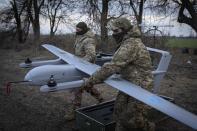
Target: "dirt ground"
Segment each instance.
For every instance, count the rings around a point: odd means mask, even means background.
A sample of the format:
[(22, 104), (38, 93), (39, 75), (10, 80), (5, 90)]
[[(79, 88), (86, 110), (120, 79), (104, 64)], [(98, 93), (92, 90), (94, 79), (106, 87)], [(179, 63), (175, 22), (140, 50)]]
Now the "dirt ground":
[[(0, 80), (0, 131), (38, 131), (42, 130), (51, 131), (71, 131), (75, 125), (74, 121), (69, 122), (65, 121), (64, 117), (67, 108), (70, 104), (70, 100), (72, 96), (71, 91), (66, 91), (50, 93), (43, 93), (39, 92), (39, 87), (33, 87), (25, 85), (13, 85), (12, 88), (11, 93), (8, 97), (5, 92), (5, 81), (14, 81), (23, 80), (24, 76), (28, 69), (20, 69), (18, 64), (22, 62), (25, 58), (30, 57), (47, 56), (49, 59), (51, 56), (48, 52), (44, 50), (40, 50), (35, 53), (34, 49), (29, 49), (18, 51), (11, 49), (8, 50), (4, 49), (0, 49), (1, 54), (0, 57), (0, 73), (1, 71)], [(179, 50), (177, 51), (171, 50), (173, 57), (167, 74), (162, 82), (160, 89), (160, 94), (168, 96), (174, 98), (176, 104), (197, 115), (197, 94), (196, 96), (197, 88), (197, 57), (191, 54), (181, 54)], [(171, 118), (167, 118), (165, 120), (158, 122), (156, 118), (157, 126), (156, 131), (170, 131), (174, 130), (181, 131), (192, 131), (191, 128)], [(118, 91), (104, 84), (101, 84), (96, 86), (100, 91), (106, 102), (107, 101), (112, 99), (114, 99)], [(89, 105), (96, 104), (96, 100), (89, 95), (88, 93), (84, 93), (82, 103), (84, 107)], [(193, 64), (191, 65), (186, 63), (189, 58)]]

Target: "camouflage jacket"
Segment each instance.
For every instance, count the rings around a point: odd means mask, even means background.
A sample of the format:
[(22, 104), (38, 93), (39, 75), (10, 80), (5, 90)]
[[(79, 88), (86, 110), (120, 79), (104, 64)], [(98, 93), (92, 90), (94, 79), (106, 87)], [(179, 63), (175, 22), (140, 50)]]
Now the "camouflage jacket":
[(95, 39), (95, 35), (90, 30), (83, 35), (77, 35), (76, 38), (74, 46), (75, 50), (75, 55), (80, 57), (90, 62), (94, 62), (96, 57), (95, 47), (96, 45)]
[(131, 82), (140, 86), (148, 89), (152, 88), (153, 81), (153, 77), (151, 71), (152, 70), (151, 61), (150, 55), (146, 48), (142, 42), (140, 36), (139, 38), (140, 33), (138, 28), (134, 27), (124, 36), (122, 43), (121, 41), (119, 49), (115, 52), (115, 53), (111, 61), (112, 62), (105, 63), (101, 68), (101, 69), (94, 73), (89, 79), (92, 84), (100, 83), (108, 77), (115, 73), (120, 73), (123, 78), (130, 81)]

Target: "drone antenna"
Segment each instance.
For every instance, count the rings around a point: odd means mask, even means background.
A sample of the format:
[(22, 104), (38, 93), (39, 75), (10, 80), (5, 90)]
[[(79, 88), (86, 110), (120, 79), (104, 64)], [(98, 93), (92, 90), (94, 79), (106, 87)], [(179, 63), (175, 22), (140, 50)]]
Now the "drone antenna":
[(174, 27), (174, 25), (151, 25), (139, 24), (140, 27), (154, 27), (152, 28), (157, 27)]
[(6, 93), (9, 97), (11, 90), (11, 85), (14, 84), (25, 83), (30, 81), (8, 81), (10, 82), (6, 82), (5, 87)]

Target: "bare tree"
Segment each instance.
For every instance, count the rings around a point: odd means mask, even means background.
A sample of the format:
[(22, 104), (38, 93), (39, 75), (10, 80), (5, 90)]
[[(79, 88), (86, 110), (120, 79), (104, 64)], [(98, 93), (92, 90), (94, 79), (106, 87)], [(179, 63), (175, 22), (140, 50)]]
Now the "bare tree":
[(66, 1), (68, 0), (61, 0), (57, 1), (51, 0), (47, 0), (46, 4), (44, 6), (44, 11), (42, 13), (45, 18), (49, 19), (50, 25), (50, 37), (53, 37), (55, 34), (57, 30), (60, 23), (63, 22), (61, 23), (65, 22), (65, 19), (67, 19), (70, 12), (71, 13), (73, 11), (74, 7), (74, 1), (72, 0)]
[[(109, 1), (111, 0), (100, 0), (102, 1), (96, 0), (87, 0), (85, 4), (85, 7), (84, 8), (88, 9), (86, 10), (90, 17), (92, 17), (93, 21), (99, 24), (100, 24), (100, 28), (101, 38), (102, 43), (107, 43), (107, 38), (108, 40), (107, 33), (108, 35), (107, 31), (107, 28), (106, 28), (108, 20), (107, 21), (108, 11)], [(100, 6), (101, 8), (98, 7)]]
[(1, 9), (0, 12), (0, 29), (3, 33), (3, 31), (15, 30), (16, 26), (15, 22), (13, 22), (14, 16), (13, 10), (10, 6), (9, 9), (7, 6), (5, 9)]
[(137, 21), (137, 23), (138, 25), (142, 23), (143, 10), (144, 4), (146, 1), (147, 0), (138, 0), (140, 1), (136, 0), (130, 0), (130, 5), (132, 9), (134, 14)]
[(4, 24), (5, 27), (4, 28), (5, 30), (13, 32), (13, 33), (16, 32), (19, 43), (21, 43), (25, 42), (26, 39), (29, 31), (29, 23), (30, 25), (26, 12), (25, 14), (26, 4), (26, 0), (13, 0), (9, 2), (11, 6), (6, 7), (6, 9), (2, 9), (1, 12), (1, 23)]
[[(87, 0), (85, 8), (87, 8), (87, 11), (90, 16), (96, 23), (100, 24), (100, 28), (101, 38), (102, 43), (101, 44), (103, 45), (107, 43), (108, 43), (108, 35), (107, 24), (110, 20), (121, 16), (127, 13), (124, 12), (124, 8), (122, 8), (122, 4), (121, 0), (91, 0)], [(109, 14), (109, 11), (112, 10), (118, 15), (114, 15)], [(117, 9), (112, 9), (115, 8)]]
[(27, 8), (28, 16), (31, 22), (34, 34), (34, 38), (37, 42), (40, 38), (40, 20), (39, 22), (40, 18), (40, 14), (41, 8), (44, 4), (44, 1), (46, 0), (27, 0)]
[(101, 42), (102, 40), (105, 44), (105, 41), (107, 44), (108, 39), (107, 35), (108, 33), (107, 28), (106, 28), (108, 20), (107, 21), (108, 11), (108, 4), (110, 0), (102, 0), (102, 5), (101, 20), (100, 24), (101, 30)]
[[(178, 18), (178, 22), (180, 23), (184, 23), (190, 25), (197, 33), (197, 8), (196, 10), (197, 6), (196, 8), (197, 4), (197, 1), (195, 0), (192, 1), (194, 2), (187, 0), (181, 0), (182, 3), (179, 5), (181, 6), (179, 10)], [(184, 10), (187, 10), (189, 13), (189, 15), (186, 15), (184, 12)]]
[(190, 26), (197, 32), (197, 1), (195, 0), (158, 0), (157, 2), (153, 2), (151, 3), (149, 8), (153, 9), (154, 10), (158, 10), (164, 14), (174, 14), (178, 12), (177, 22), (178, 21), (180, 23), (184, 23)]
[(57, 16), (57, 13), (59, 8), (62, 3), (62, 0), (56, 1), (54, 1), (48, 0), (46, 7), (47, 10), (47, 14), (50, 21), (50, 36), (53, 37), (55, 33), (56, 32), (60, 21), (62, 17), (61, 16)]
[[(0, 12), (0, 36), (1, 46), (3, 45), (5, 41), (9, 38), (14, 38), (16, 35), (16, 26), (14, 22), (12, 22), (14, 17), (13, 14), (13, 12), (11, 8), (3, 8), (5, 9), (1, 9)], [(8, 44), (7, 42), (6, 44)]]
[(29, 27), (30, 23), (28, 17), (25, 12), (25, 10), (27, 2), (26, 0), (14, 0), (10, 1), (10, 3), (12, 7), (13, 12), (17, 27), (17, 31), (18, 41), (22, 43), (26, 40), (29, 30)]

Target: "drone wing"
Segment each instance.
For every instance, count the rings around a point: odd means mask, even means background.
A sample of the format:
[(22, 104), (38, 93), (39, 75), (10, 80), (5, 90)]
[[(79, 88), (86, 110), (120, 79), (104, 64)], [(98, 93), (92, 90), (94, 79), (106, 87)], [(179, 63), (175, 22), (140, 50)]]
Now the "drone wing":
[[(196, 130), (197, 128), (197, 116), (174, 104), (140, 87), (128, 81), (127, 81), (116, 75), (112, 75), (112, 76), (105, 80), (104, 82), (113, 87), (137, 99), (154, 108), (164, 113), (181, 122), (191, 127)], [(58, 48), (54, 46), (47, 44), (43, 44), (45, 45), (41, 45), (44, 47), (64, 61), (74, 66), (78, 69), (90, 75), (92, 74), (100, 68), (100, 66), (90, 63), (82, 59), (77, 57), (72, 54)]]
[(93, 74), (94, 72), (100, 68), (101, 67), (95, 64), (90, 63), (72, 54), (67, 52), (52, 45), (47, 44), (43, 44), (45, 45), (41, 45), (55, 55), (59, 57), (61, 59), (69, 64), (73, 65), (73, 66), (82, 71), (88, 74), (89, 75)]

